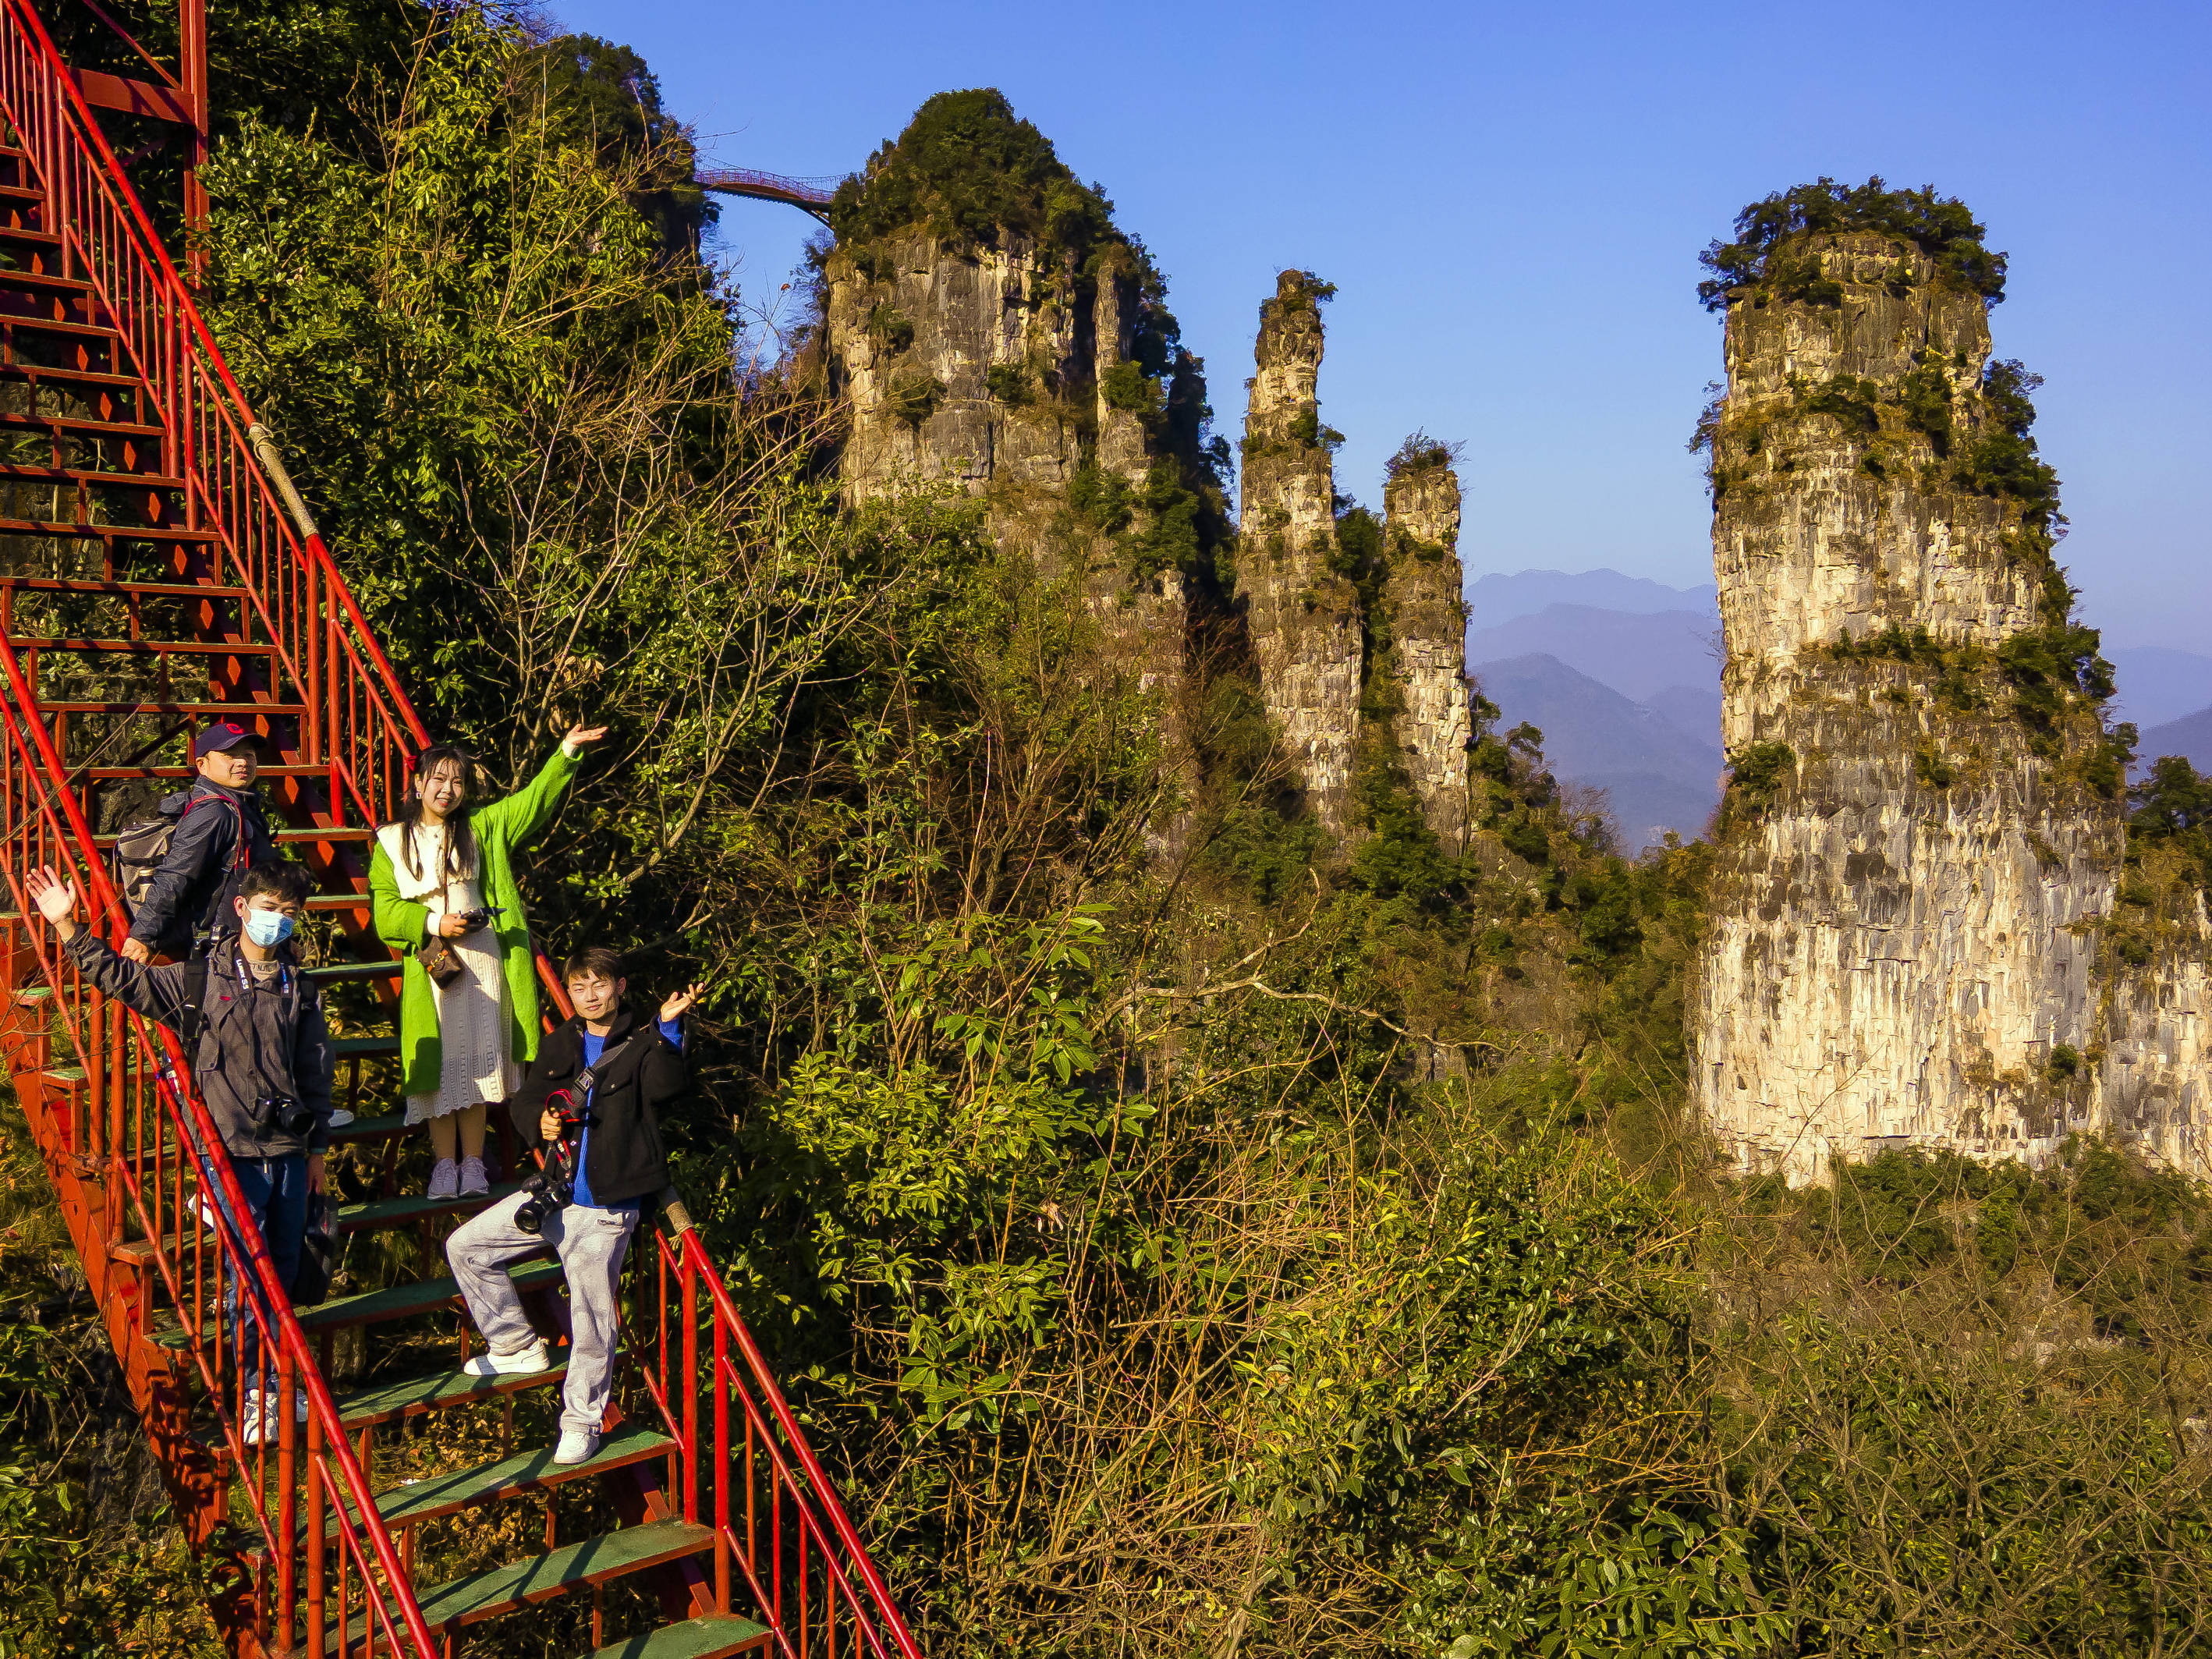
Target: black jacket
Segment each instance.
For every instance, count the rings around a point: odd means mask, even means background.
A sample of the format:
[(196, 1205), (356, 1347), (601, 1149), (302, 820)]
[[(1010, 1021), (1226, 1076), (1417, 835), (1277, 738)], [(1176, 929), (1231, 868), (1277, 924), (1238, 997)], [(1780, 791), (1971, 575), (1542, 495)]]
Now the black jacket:
[[(189, 1048), (195, 1081), (228, 1151), (234, 1157), (257, 1158), (324, 1151), (328, 1143), (335, 1053), (315, 985), (299, 979), (296, 962), (284, 963), (293, 982), (287, 991), (283, 974), (263, 984), (248, 973), (241, 988), (235, 940), (220, 939), (203, 961), (150, 965), (135, 964), (110, 948), (88, 927), (72, 938), (65, 950), (95, 989), (180, 1033), (193, 997), (201, 997), (198, 1042)], [(313, 1110), (315, 1122), (306, 1134), (288, 1134), (272, 1124), (257, 1128), (252, 1110), (259, 1097), (289, 1094)]]
[[(180, 954), (194, 933), (236, 933), (237, 928), (228, 906), (238, 874), (253, 865), (275, 860), (276, 854), (258, 789), (232, 790), (201, 778), (186, 789), (162, 799), (161, 811), (184, 813), (132, 924), (130, 938)], [(239, 858), (240, 829), (245, 836), (244, 858)]]
[[(660, 1110), (689, 1091), (688, 1066), (681, 1053), (661, 1034), (651, 1013), (640, 1014), (625, 1004), (617, 1012), (604, 1048), (592, 1095), (592, 1120), (585, 1172), (594, 1202), (608, 1206), (653, 1197), (668, 1183), (659, 1121)], [(583, 1067), (583, 1021), (574, 1018), (543, 1038), (522, 1089), (508, 1101), (513, 1121), (526, 1147), (538, 1145), (538, 1121), (549, 1096), (573, 1081)]]

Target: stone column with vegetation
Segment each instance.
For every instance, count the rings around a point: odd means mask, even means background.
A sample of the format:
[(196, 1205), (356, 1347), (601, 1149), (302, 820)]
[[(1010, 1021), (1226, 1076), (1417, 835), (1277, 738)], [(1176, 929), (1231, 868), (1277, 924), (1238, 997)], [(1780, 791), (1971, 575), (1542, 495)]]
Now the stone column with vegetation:
[(2005, 261), (1955, 200), (1822, 181), (1754, 204), (1707, 254), (1706, 304), (1725, 313), (1726, 382), (1696, 434), (1710, 458), (1716, 568), (1726, 637), (1724, 734), (1731, 769), (1690, 1018), (1695, 1098), (1743, 1164), (1818, 1180), (1831, 1163), (1905, 1142), (2035, 1160), (2074, 1130), (2101, 1124), (2173, 1149), (2189, 1139), (2172, 1042), (2119, 1066), (2145, 1039), (2121, 980), (2149, 961), (2112, 905), (2126, 848), (2124, 770), (2133, 729), (2104, 725), (2111, 676), (2052, 553), (2061, 527), (2056, 478), (2030, 434), (2035, 376), (1990, 356), (1988, 309), (2002, 295)]
[(1237, 592), (1257, 665), (1263, 705), (1283, 738), (1291, 764), (1325, 830), (1340, 836), (1347, 828), (1358, 732), (1364, 633), (1360, 593), (1340, 567), (1332, 456), (1340, 436), (1321, 423), (1316, 386), (1324, 343), (1320, 307), (1335, 290), (1306, 271), (1281, 272), (1276, 295), (1262, 306), (1243, 447), (1242, 507), (1236, 559)]
[(1073, 580), (1097, 625), (1102, 670), (1155, 700), (1172, 774), (1189, 779), (1182, 728), (1191, 581), (1211, 579), (1216, 547), (1227, 539), (1223, 446), (1208, 439), (1202, 365), (1182, 347), (1161, 276), (1139, 244), (1114, 225), (1110, 204), (1061, 165), (1048, 141), (993, 90), (939, 94), (838, 192), (830, 212), (836, 243), (821, 253), (823, 358), (850, 417), (840, 467), (848, 498), (856, 504), (950, 482), (982, 500), (997, 545), (1030, 560), (1047, 581)]
[(1474, 736), (1464, 657), (1467, 615), (1457, 546), (1462, 501), (1453, 448), (1418, 432), (1407, 439), (1387, 465), (1383, 548), (1386, 567), (1376, 635), (1387, 641), (1382, 672), (1394, 746), (1431, 827), (1449, 850), (1463, 843), (1468, 816), (1469, 748)]

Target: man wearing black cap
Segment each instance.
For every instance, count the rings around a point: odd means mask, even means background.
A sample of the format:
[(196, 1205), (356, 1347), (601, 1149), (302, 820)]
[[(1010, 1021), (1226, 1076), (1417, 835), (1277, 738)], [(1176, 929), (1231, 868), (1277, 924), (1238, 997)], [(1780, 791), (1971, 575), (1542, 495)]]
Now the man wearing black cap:
[(159, 811), (179, 819), (166, 855), (138, 908), (121, 953), (133, 963), (144, 963), (161, 948), (179, 956), (215, 933), (236, 932), (232, 899), (245, 870), (276, 856), (255, 783), (261, 739), (238, 720), (225, 719), (210, 725), (196, 738), (192, 751), (198, 778), (189, 788), (163, 799)]

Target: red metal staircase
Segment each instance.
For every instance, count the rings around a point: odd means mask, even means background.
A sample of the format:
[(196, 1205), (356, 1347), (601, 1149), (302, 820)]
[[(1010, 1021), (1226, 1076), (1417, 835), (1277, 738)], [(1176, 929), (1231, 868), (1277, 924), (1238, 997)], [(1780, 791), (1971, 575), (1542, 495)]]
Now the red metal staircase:
[[(427, 735), (252, 416), (73, 78), (27, 0), (0, 0), (0, 744), (6, 912), (0, 915), (0, 1047), (176, 1507), (195, 1545), (229, 1570), (213, 1614), (234, 1654), (454, 1656), (492, 1620), (529, 1626), (501, 1650), (687, 1659), (757, 1650), (788, 1659), (919, 1659), (918, 1650), (703, 1249), (679, 1211), (633, 1252), (623, 1376), (599, 1456), (575, 1468), (552, 1465), (550, 1400), (563, 1373), (476, 1380), (456, 1370), (468, 1333), (440, 1251), (444, 1231), (483, 1201), (435, 1202), (399, 1190), (422, 1150), (376, 1088), (395, 1085), (395, 963), (369, 928), (366, 846)], [(255, 1229), (202, 1221), (218, 1188), (241, 1214), (231, 1172), (172, 1037), (85, 986), (26, 904), (22, 876), (41, 864), (70, 871), (118, 942), (123, 916), (101, 866), (105, 833), (182, 776), (189, 734), (210, 715), (246, 720), (282, 757), (264, 769), (281, 846), (317, 875), (313, 934), (360, 1119), (337, 1132), (331, 1164), (349, 1283), (317, 1308), (290, 1308)], [(307, 1396), (304, 1421), (284, 1411), (276, 1444), (247, 1445), (222, 1289), (227, 1265), (275, 1338), (282, 1377)], [(549, 1336), (566, 1334), (557, 1266), (539, 1261), (514, 1273)]]

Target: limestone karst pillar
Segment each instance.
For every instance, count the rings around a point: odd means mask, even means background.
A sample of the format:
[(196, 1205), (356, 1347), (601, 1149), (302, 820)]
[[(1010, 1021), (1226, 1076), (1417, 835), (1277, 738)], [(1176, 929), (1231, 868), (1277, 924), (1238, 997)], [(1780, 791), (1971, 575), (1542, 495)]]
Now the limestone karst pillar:
[(1723, 734), (1735, 773), (1711, 890), (1711, 918), (1692, 988), (1692, 1090), (1708, 1120), (1747, 1165), (1819, 1180), (1832, 1162), (1910, 1141), (1990, 1157), (2042, 1155), (2092, 1109), (2081, 1090), (2054, 1075), (2051, 1055), (2098, 1042), (2098, 937), (2123, 848), (2121, 811), (2094, 691), (2045, 676), (2039, 693), (2008, 665), (2064, 624), (2065, 594), (2033, 493), (1990, 482), (1981, 445), (2006, 425), (2007, 406), (1983, 382), (1990, 347), (1984, 298), (1905, 236), (1853, 233), (1791, 238), (1768, 261), (1789, 280), (1747, 283), (1727, 297), (1725, 396), (1712, 428), (1713, 544), (1726, 643)]
[(1358, 590), (1332, 566), (1337, 550), (1330, 435), (1320, 423), (1316, 385), (1324, 343), (1319, 304), (1330, 291), (1305, 272), (1281, 272), (1275, 295), (1262, 305), (1243, 449), (1241, 519), (1236, 558), (1237, 591), (1259, 671), (1262, 702), (1284, 737), (1291, 764), (1324, 827), (1341, 836), (1348, 824), (1360, 702), (1363, 627)]
[(1390, 677), (1392, 738), (1428, 822), (1448, 848), (1457, 850), (1465, 835), (1472, 726), (1465, 665), (1466, 612), (1456, 544), (1461, 517), (1461, 494), (1449, 448), (1416, 435), (1394, 459), (1385, 486), (1385, 556), (1389, 565), (1381, 596), (1390, 650), (1382, 671)]

